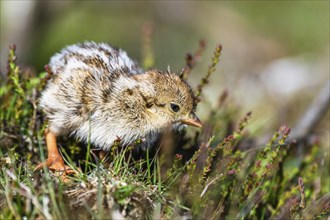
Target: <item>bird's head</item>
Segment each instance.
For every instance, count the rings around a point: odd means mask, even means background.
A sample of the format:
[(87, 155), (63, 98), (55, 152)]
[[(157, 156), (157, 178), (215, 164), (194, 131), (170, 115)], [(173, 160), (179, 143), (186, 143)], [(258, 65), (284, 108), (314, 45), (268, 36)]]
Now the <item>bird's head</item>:
[(148, 117), (148, 123), (152, 123), (152, 127), (162, 128), (172, 126), (175, 128), (179, 128), (183, 125), (188, 125), (198, 127), (202, 127), (202, 123), (198, 118), (195, 113), (196, 104), (192, 90), (189, 85), (176, 74), (174, 73), (163, 73), (155, 70), (151, 70), (146, 73), (147, 79), (146, 81), (152, 85), (154, 89), (153, 97), (148, 98), (146, 106), (146, 117)]

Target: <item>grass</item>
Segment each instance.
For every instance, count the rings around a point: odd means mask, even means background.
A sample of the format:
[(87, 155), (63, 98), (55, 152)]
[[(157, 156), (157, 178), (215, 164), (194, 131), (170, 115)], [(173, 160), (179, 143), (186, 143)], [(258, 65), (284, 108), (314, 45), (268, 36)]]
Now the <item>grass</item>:
[[(61, 150), (68, 164), (80, 174), (71, 177), (71, 183), (63, 183), (55, 176), (47, 170), (40, 172), (33, 172), (34, 166), (44, 159), (45, 142), (43, 136), (46, 126), (41, 113), (37, 106), (39, 94), (44, 86), (46, 73), (42, 73), (37, 76), (30, 75), (19, 68), (16, 63), (15, 47), (11, 47), (9, 53), (7, 77), (1, 80), (0, 95), (1, 104), (0, 157), (0, 219), (19, 219), (23, 218), (36, 219), (119, 219), (123, 217), (130, 219), (176, 219), (181, 218), (210, 219), (323, 219), (330, 214), (329, 171), (327, 156), (318, 142), (298, 142), (306, 148), (303, 156), (298, 158), (297, 143), (287, 143), (291, 130), (286, 126), (281, 126), (263, 146), (256, 146), (256, 138), (265, 134), (250, 134), (248, 130), (249, 121), (252, 116), (250, 112), (240, 118), (238, 109), (228, 105), (226, 92), (219, 97), (219, 103), (204, 121), (203, 131), (193, 134), (183, 133), (166, 136), (163, 143), (152, 150), (138, 153), (141, 157), (137, 157), (133, 146), (124, 149), (115, 144), (104, 160), (100, 160), (89, 144), (85, 145), (63, 137)], [(210, 66), (196, 91), (199, 101), (203, 102), (202, 90), (219, 61), (221, 47), (217, 46)], [(182, 76), (186, 79), (196, 62), (195, 57), (191, 55)], [(205, 45), (201, 42), (201, 47), (194, 55), (199, 57)], [(149, 55), (147, 66), (153, 65)], [(151, 49), (147, 47), (147, 54), (152, 54)]]

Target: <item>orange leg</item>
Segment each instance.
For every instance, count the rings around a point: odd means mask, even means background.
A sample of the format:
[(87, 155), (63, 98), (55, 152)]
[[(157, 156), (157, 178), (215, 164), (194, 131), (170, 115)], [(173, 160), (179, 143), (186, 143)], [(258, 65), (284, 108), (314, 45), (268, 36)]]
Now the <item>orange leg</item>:
[(64, 164), (64, 161), (58, 150), (58, 148), (56, 142), (56, 135), (48, 129), (46, 129), (45, 134), (46, 143), (47, 147), (48, 155), (47, 159), (45, 162), (38, 164), (34, 171), (42, 169), (45, 166), (55, 173), (56, 176), (60, 176), (63, 181), (65, 182), (68, 180), (65, 176), (77, 172), (73, 170), (68, 166)]

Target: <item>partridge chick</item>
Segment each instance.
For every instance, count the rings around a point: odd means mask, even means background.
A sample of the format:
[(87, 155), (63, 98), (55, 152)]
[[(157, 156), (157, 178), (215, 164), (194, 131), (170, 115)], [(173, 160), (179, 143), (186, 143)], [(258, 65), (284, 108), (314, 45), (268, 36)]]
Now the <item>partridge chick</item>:
[(40, 100), (40, 106), (47, 116), (49, 123), (45, 133), (48, 155), (46, 162), (39, 164), (35, 169), (39, 169), (45, 165), (55, 171), (63, 171), (65, 175), (70, 172), (59, 153), (56, 143), (56, 137), (60, 135), (71, 135), (84, 142), (90, 141), (93, 147), (109, 150), (116, 140), (120, 139), (120, 145), (126, 146), (134, 143), (138, 139), (142, 139), (141, 148), (151, 147), (157, 140), (162, 132), (169, 127), (175, 130), (179, 130), (186, 125), (201, 127), (201, 122), (194, 113), (195, 109), (194, 95), (189, 85), (174, 73), (163, 72), (154, 69), (145, 71), (136, 64), (133, 60), (128, 57), (126, 52), (103, 43), (85, 42), (85, 43), (68, 46), (51, 58), (49, 65), (52, 76), (48, 81)]

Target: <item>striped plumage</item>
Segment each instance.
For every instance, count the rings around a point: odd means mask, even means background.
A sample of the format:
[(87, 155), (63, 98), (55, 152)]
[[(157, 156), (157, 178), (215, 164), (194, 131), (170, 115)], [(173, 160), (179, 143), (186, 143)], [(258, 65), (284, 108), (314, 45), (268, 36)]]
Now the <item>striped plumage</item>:
[(145, 71), (136, 64), (123, 50), (114, 48), (104, 43), (85, 42), (67, 47), (52, 57), (49, 64), (50, 69), (53, 74), (41, 96), (40, 106), (44, 111), (49, 121), (48, 129), (56, 135), (71, 135), (82, 141), (87, 141), (90, 133), (90, 140), (93, 146), (107, 150), (111, 147), (115, 140), (120, 139), (122, 145), (133, 144), (138, 138), (143, 141), (142, 147), (151, 146), (158, 138), (160, 133), (169, 126), (175, 129), (179, 129), (183, 127), (182, 123), (191, 125), (200, 126), (200, 123), (194, 114), (195, 106), (193, 94), (188, 84), (181, 79), (177, 74), (151, 70)]

